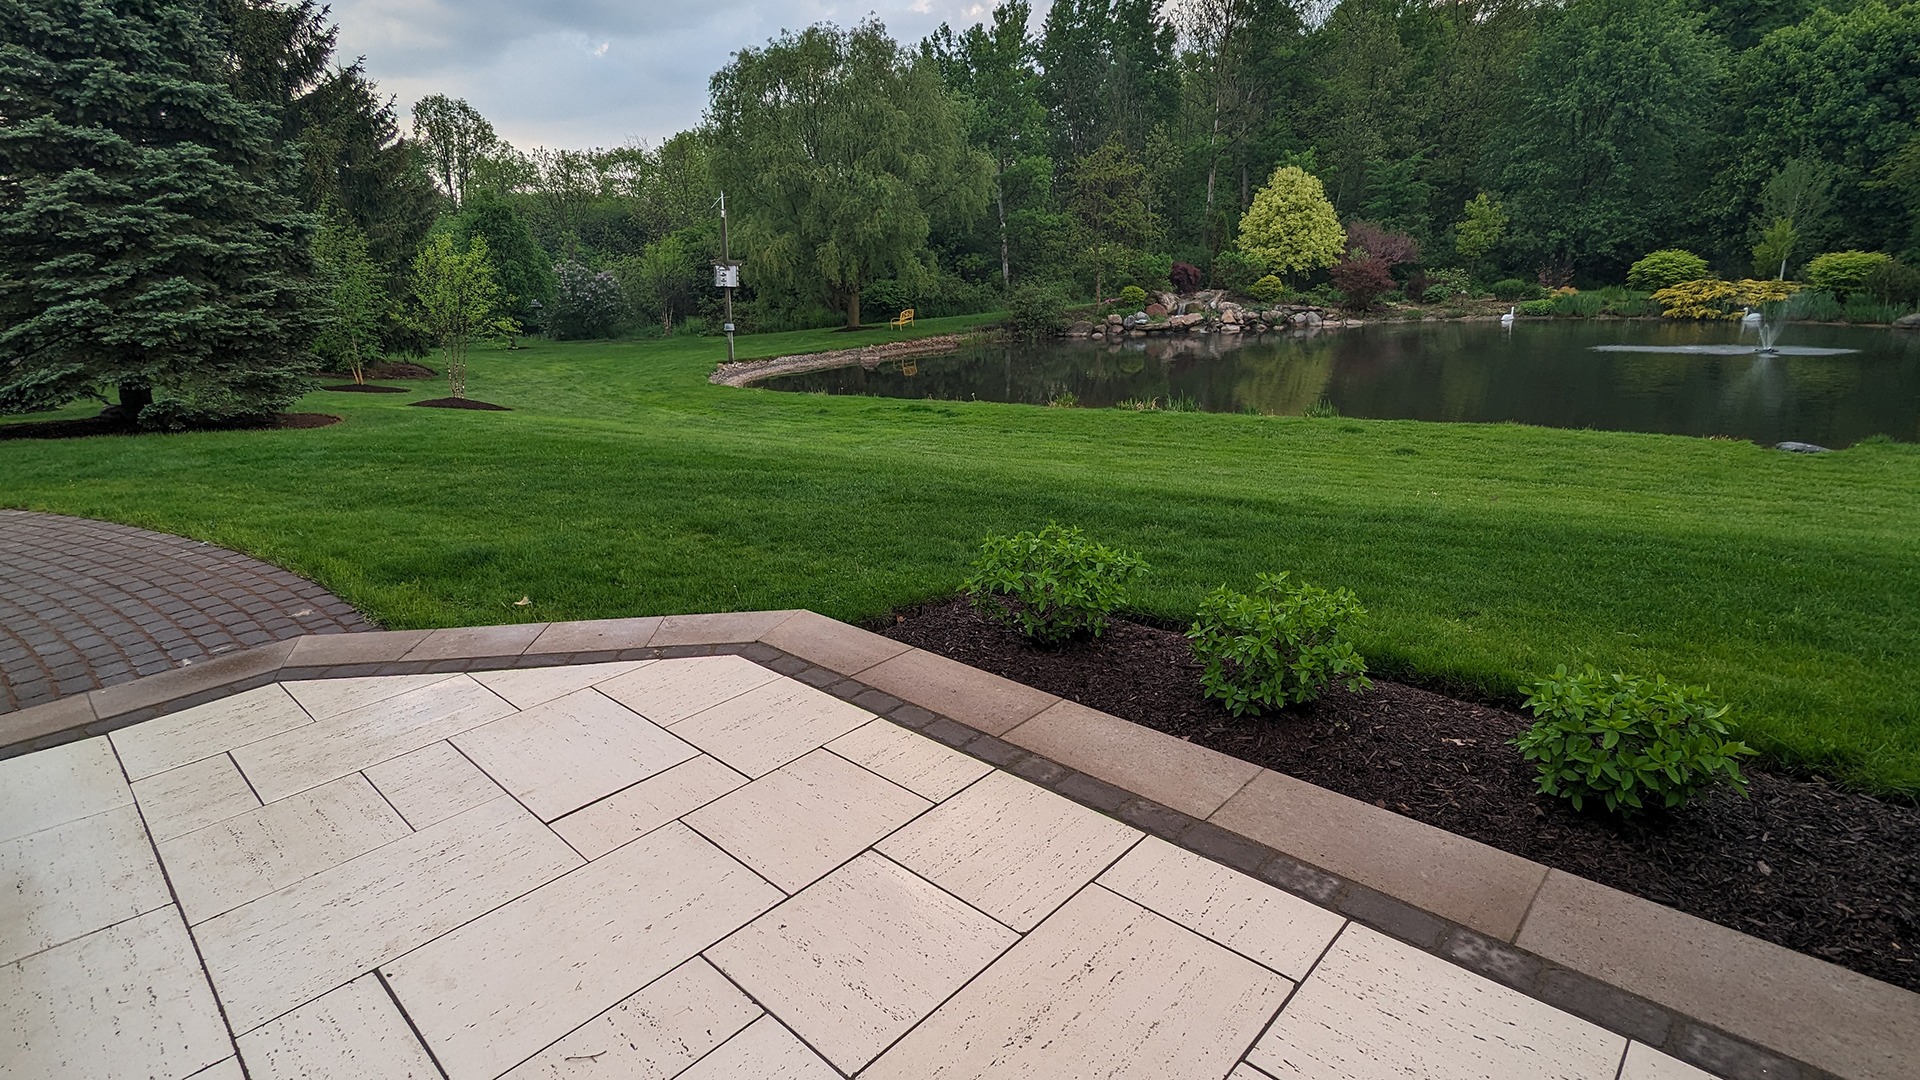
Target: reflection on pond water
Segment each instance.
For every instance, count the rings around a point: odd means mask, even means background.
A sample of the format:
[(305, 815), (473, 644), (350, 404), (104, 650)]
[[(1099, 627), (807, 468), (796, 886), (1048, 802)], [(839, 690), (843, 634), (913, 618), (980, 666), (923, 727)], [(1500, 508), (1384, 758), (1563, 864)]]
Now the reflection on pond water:
[(1190, 399), (1205, 411), (1298, 415), (1323, 398), (1350, 417), (1464, 421), (1512, 421), (1547, 426), (1739, 437), (1766, 443), (1794, 440), (1841, 448), (1874, 433), (1920, 442), (1920, 333), (1856, 327), (1788, 326), (1779, 352), (1761, 355), (1737, 325), (1632, 321), (1540, 321), (1504, 329), (1494, 322), (1374, 325), (1303, 336), (1171, 335), (1124, 339), (1117, 344), (1077, 341), (975, 345), (949, 356), (920, 357), (909, 374), (893, 363), (871, 371), (857, 367), (782, 376), (760, 384), (776, 390), (1042, 404), (1069, 393), (1081, 407), (1106, 407), (1129, 401)]

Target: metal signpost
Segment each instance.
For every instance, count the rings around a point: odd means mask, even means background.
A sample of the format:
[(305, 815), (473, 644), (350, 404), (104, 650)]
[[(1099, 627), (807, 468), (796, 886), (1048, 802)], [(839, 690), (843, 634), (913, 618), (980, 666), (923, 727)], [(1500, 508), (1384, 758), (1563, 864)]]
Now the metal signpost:
[(739, 265), (730, 259), (730, 253), (725, 195), (722, 191), (718, 201), (723, 252), (721, 261), (714, 263), (714, 286), (725, 290), (725, 311), (723, 329), (727, 337), (728, 363), (733, 362), (735, 358), (733, 308), (733, 291), (739, 284)]

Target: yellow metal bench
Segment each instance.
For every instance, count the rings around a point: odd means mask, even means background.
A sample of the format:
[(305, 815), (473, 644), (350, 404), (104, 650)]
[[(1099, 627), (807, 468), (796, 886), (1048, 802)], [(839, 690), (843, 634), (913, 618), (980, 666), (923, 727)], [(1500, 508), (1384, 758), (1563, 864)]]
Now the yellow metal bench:
[(889, 325), (894, 328), (902, 328), (914, 324), (915, 309), (909, 308), (901, 311), (896, 318), (890, 321)]

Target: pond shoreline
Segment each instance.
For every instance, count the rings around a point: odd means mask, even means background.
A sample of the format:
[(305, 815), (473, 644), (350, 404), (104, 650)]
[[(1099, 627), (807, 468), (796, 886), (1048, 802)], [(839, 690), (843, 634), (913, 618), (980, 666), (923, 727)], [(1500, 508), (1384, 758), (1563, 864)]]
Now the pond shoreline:
[(721, 364), (708, 378), (711, 384), (740, 388), (769, 377), (859, 365), (870, 370), (889, 360), (953, 353), (969, 340), (979, 340), (981, 336), (953, 334), (816, 353), (790, 355), (765, 359)]

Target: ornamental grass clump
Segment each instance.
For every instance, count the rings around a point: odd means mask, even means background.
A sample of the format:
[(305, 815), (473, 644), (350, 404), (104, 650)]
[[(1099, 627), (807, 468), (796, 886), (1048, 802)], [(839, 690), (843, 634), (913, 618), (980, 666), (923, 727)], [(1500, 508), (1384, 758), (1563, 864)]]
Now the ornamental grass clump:
[(1110, 615), (1127, 602), (1130, 584), (1147, 569), (1141, 555), (1087, 540), (1080, 529), (1052, 523), (1038, 532), (1022, 532), (1009, 536), (990, 535), (983, 541), (971, 575), (962, 585), (977, 609), (1037, 643), (1054, 646), (1076, 636), (1098, 636), (1105, 632)]
[(1747, 786), (1737, 761), (1756, 752), (1733, 738), (1723, 719), (1729, 708), (1714, 701), (1706, 689), (1614, 673), (1606, 676), (1591, 666), (1574, 675), (1563, 666), (1531, 688), (1525, 703), (1537, 718), (1530, 730), (1511, 741), (1538, 768), (1540, 793), (1566, 798), (1578, 811), (1590, 800), (1601, 801), (1610, 812), (1628, 814), (1654, 806), (1677, 808), (1711, 785), (1727, 783), (1744, 796)]
[(1306, 583), (1289, 584), (1287, 572), (1276, 574), (1261, 574), (1251, 595), (1220, 586), (1203, 598), (1196, 621), (1187, 635), (1203, 670), (1201, 679), (1204, 696), (1219, 702), (1234, 716), (1257, 715), (1289, 705), (1316, 700), (1329, 683), (1344, 678), (1348, 690), (1357, 692), (1371, 687), (1364, 661), (1346, 635), (1351, 626), (1366, 616), (1355, 595), (1345, 588), (1330, 590)]

